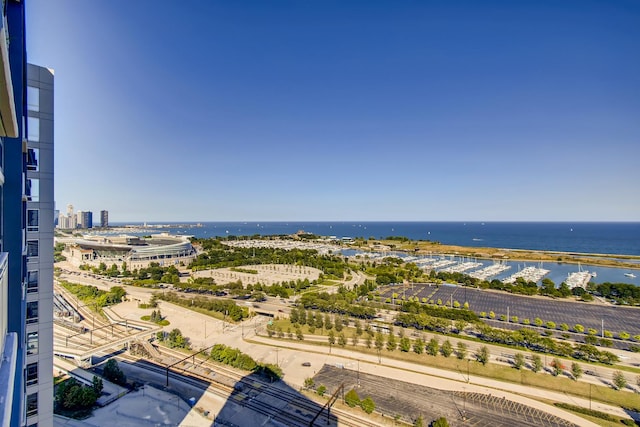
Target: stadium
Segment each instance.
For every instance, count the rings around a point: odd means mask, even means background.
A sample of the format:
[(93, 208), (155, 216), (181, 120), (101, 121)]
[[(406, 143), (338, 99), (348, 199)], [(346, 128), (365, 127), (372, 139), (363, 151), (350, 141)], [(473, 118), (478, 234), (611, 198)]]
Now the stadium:
[(120, 268), (124, 262), (130, 270), (148, 267), (152, 262), (164, 266), (183, 264), (187, 265), (196, 257), (196, 251), (187, 237), (181, 236), (172, 236), (166, 233), (143, 237), (123, 235), (119, 236), (86, 236), (67, 244), (63, 254), (71, 264), (78, 266), (83, 265), (97, 266), (102, 262), (109, 266), (115, 264)]

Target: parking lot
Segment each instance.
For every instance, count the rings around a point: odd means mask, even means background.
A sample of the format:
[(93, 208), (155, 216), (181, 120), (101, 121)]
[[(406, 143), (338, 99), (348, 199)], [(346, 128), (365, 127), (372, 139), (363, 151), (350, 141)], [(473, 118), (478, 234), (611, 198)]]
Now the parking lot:
[(617, 306), (595, 302), (590, 303), (562, 300), (536, 296), (531, 297), (511, 294), (499, 291), (483, 290), (454, 285), (413, 284), (415, 285), (393, 285), (381, 289), (381, 296), (383, 301), (394, 293), (400, 298), (404, 295), (406, 299), (417, 296), (422, 303), (424, 297), (428, 302), (441, 300), (443, 305), (458, 301), (461, 307), (465, 302), (469, 302), (469, 309), (477, 313), (494, 311), (497, 320), (502, 315), (517, 316), (520, 325), (524, 319), (529, 319), (532, 326), (535, 318), (541, 318), (544, 322), (553, 321), (558, 326), (562, 323), (567, 323), (572, 330), (575, 324), (582, 324), (586, 329), (592, 328), (597, 330), (600, 336), (603, 324), (605, 330), (612, 331), (615, 337), (621, 331), (627, 331), (632, 336), (640, 334), (640, 308)]

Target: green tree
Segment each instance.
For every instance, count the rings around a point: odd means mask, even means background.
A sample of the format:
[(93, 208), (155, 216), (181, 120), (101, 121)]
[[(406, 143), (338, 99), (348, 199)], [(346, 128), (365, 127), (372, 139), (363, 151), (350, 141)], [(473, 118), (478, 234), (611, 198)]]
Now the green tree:
[(577, 381), (582, 375), (583, 371), (581, 367), (578, 363), (574, 362), (573, 362), (571, 366), (571, 372), (574, 379), (575, 380)]
[(303, 340), (304, 338), (304, 336), (301, 328), (298, 326), (295, 331), (296, 332), (296, 336), (298, 340)]
[(344, 325), (342, 319), (338, 316), (336, 316), (334, 320), (335, 329), (337, 332), (341, 332), (343, 329)]
[(462, 333), (467, 325), (467, 323), (465, 320), (461, 319), (454, 321), (454, 325), (456, 332), (458, 334)]
[(424, 341), (421, 339), (423, 338), (417, 338), (413, 343), (413, 351), (417, 354), (422, 354), (424, 351)]
[(359, 396), (355, 389), (351, 389), (345, 396), (345, 403), (352, 408), (361, 404), (361, 401)]
[(316, 390), (316, 392), (319, 396), (323, 396), (326, 391), (326, 387), (324, 385), (320, 385)]
[(347, 340), (344, 333), (343, 332), (339, 332), (341, 333), (338, 336), (338, 345), (342, 347), (345, 347), (347, 343)]
[(335, 334), (333, 330), (329, 330), (328, 337), (328, 341), (330, 345), (330, 346), (334, 345), (336, 341)]
[(356, 320), (355, 323), (355, 332), (357, 336), (358, 336), (362, 335), (363, 331), (361, 324), (362, 323), (358, 320)]
[(407, 337), (402, 337), (400, 340), (400, 350), (403, 352), (407, 352), (411, 350), (411, 340)]
[(440, 350), (442, 355), (447, 358), (453, 353), (453, 348), (451, 343), (448, 339), (443, 342), (443, 343)]
[(375, 404), (371, 398), (370, 397), (366, 397), (361, 403), (361, 407), (367, 414), (371, 414), (375, 409)]
[(377, 332), (375, 336), (375, 347), (379, 352), (384, 346), (384, 337), (381, 332)]
[(619, 390), (623, 389), (627, 386), (627, 381), (624, 375), (620, 370), (616, 370), (613, 375), (613, 383), (616, 389)]
[(397, 347), (398, 344), (394, 335), (393, 332), (390, 332), (387, 337), (387, 344), (386, 346), (388, 351), (394, 351)]
[(432, 337), (427, 345), (426, 351), (427, 353), (428, 354), (432, 356), (436, 356), (438, 354), (439, 346), (438, 338)]
[(331, 317), (330, 318), (329, 314), (325, 314), (324, 319), (324, 321), (325, 329), (330, 330), (333, 328), (333, 323)]
[(112, 382), (117, 384), (122, 385), (126, 384), (126, 377), (122, 371), (119, 367), (117, 361), (114, 359), (109, 359), (105, 364), (103, 368), (103, 374), (106, 379)]
[(92, 379), (92, 386), (97, 396), (100, 396), (103, 390), (103, 383), (102, 379), (94, 375)]
[(461, 341), (458, 341), (456, 348), (456, 357), (460, 360), (462, 360), (466, 358), (467, 354), (467, 344)]
[(415, 427), (425, 427), (424, 424), (424, 420), (422, 416), (423, 415), (419, 415), (417, 419), (415, 421), (413, 425)]
[(543, 320), (538, 317), (537, 316), (534, 320), (534, 325), (538, 327), (540, 327), (544, 324)]
[(352, 344), (355, 347), (357, 347), (359, 343), (359, 339), (358, 335), (354, 333), (351, 338)]
[(547, 321), (546, 323), (546, 327), (549, 329), (555, 329), (556, 327), (556, 323), (552, 321)]
[(574, 326), (574, 330), (578, 333), (583, 333), (585, 329), (583, 325), (579, 324), (575, 324)]
[(543, 365), (540, 355), (536, 354), (535, 353), (532, 357), (532, 365), (531, 370), (535, 373), (539, 372), (542, 369)]
[(522, 353), (516, 353), (514, 357), (514, 367), (519, 370), (525, 365), (525, 359)]
[(486, 363), (488, 363), (490, 355), (489, 350), (487, 346), (481, 346), (478, 350), (475, 355), (476, 360), (484, 365), (486, 365)]
[(630, 334), (629, 333), (625, 331), (622, 331), (618, 333), (619, 338), (623, 340), (628, 340), (630, 338)]
[(446, 418), (444, 417), (440, 417), (432, 422), (431, 426), (434, 427), (449, 427), (449, 424)]

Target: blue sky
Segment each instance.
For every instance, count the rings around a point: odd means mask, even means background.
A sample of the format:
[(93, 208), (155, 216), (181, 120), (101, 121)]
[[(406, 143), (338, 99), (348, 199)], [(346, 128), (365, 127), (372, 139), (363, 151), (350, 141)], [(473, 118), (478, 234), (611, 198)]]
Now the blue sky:
[(345, 220), (536, 220), (545, 221), (640, 220), (640, 2), (634, 1), (278, 1), (138, 0), (134, 1), (28, 0), (28, 61), (55, 69), (55, 196), (59, 210), (71, 203), (80, 210), (110, 210), (110, 221)]

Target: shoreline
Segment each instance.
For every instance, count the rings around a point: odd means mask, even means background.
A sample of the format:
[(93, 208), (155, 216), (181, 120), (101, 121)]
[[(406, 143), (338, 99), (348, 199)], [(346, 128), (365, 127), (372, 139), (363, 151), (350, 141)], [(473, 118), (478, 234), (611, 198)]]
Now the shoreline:
[[(458, 246), (422, 241), (411, 241), (401, 242), (394, 240), (375, 240), (374, 244), (389, 246), (391, 250), (417, 255), (439, 254), (445, 255), (468, 256), (488, 260), (547, 262), (554, 262), (564, 264), (580, 264), (616, 268), (626, 268), (634, 270), (640, 270), (640, 255), (588, 253), (504, 248)], [(353, 248), (379, 251), (369, 246), (365, 247), (352, 245)], [(624, 262), (628, 259), (632, 262)]]

